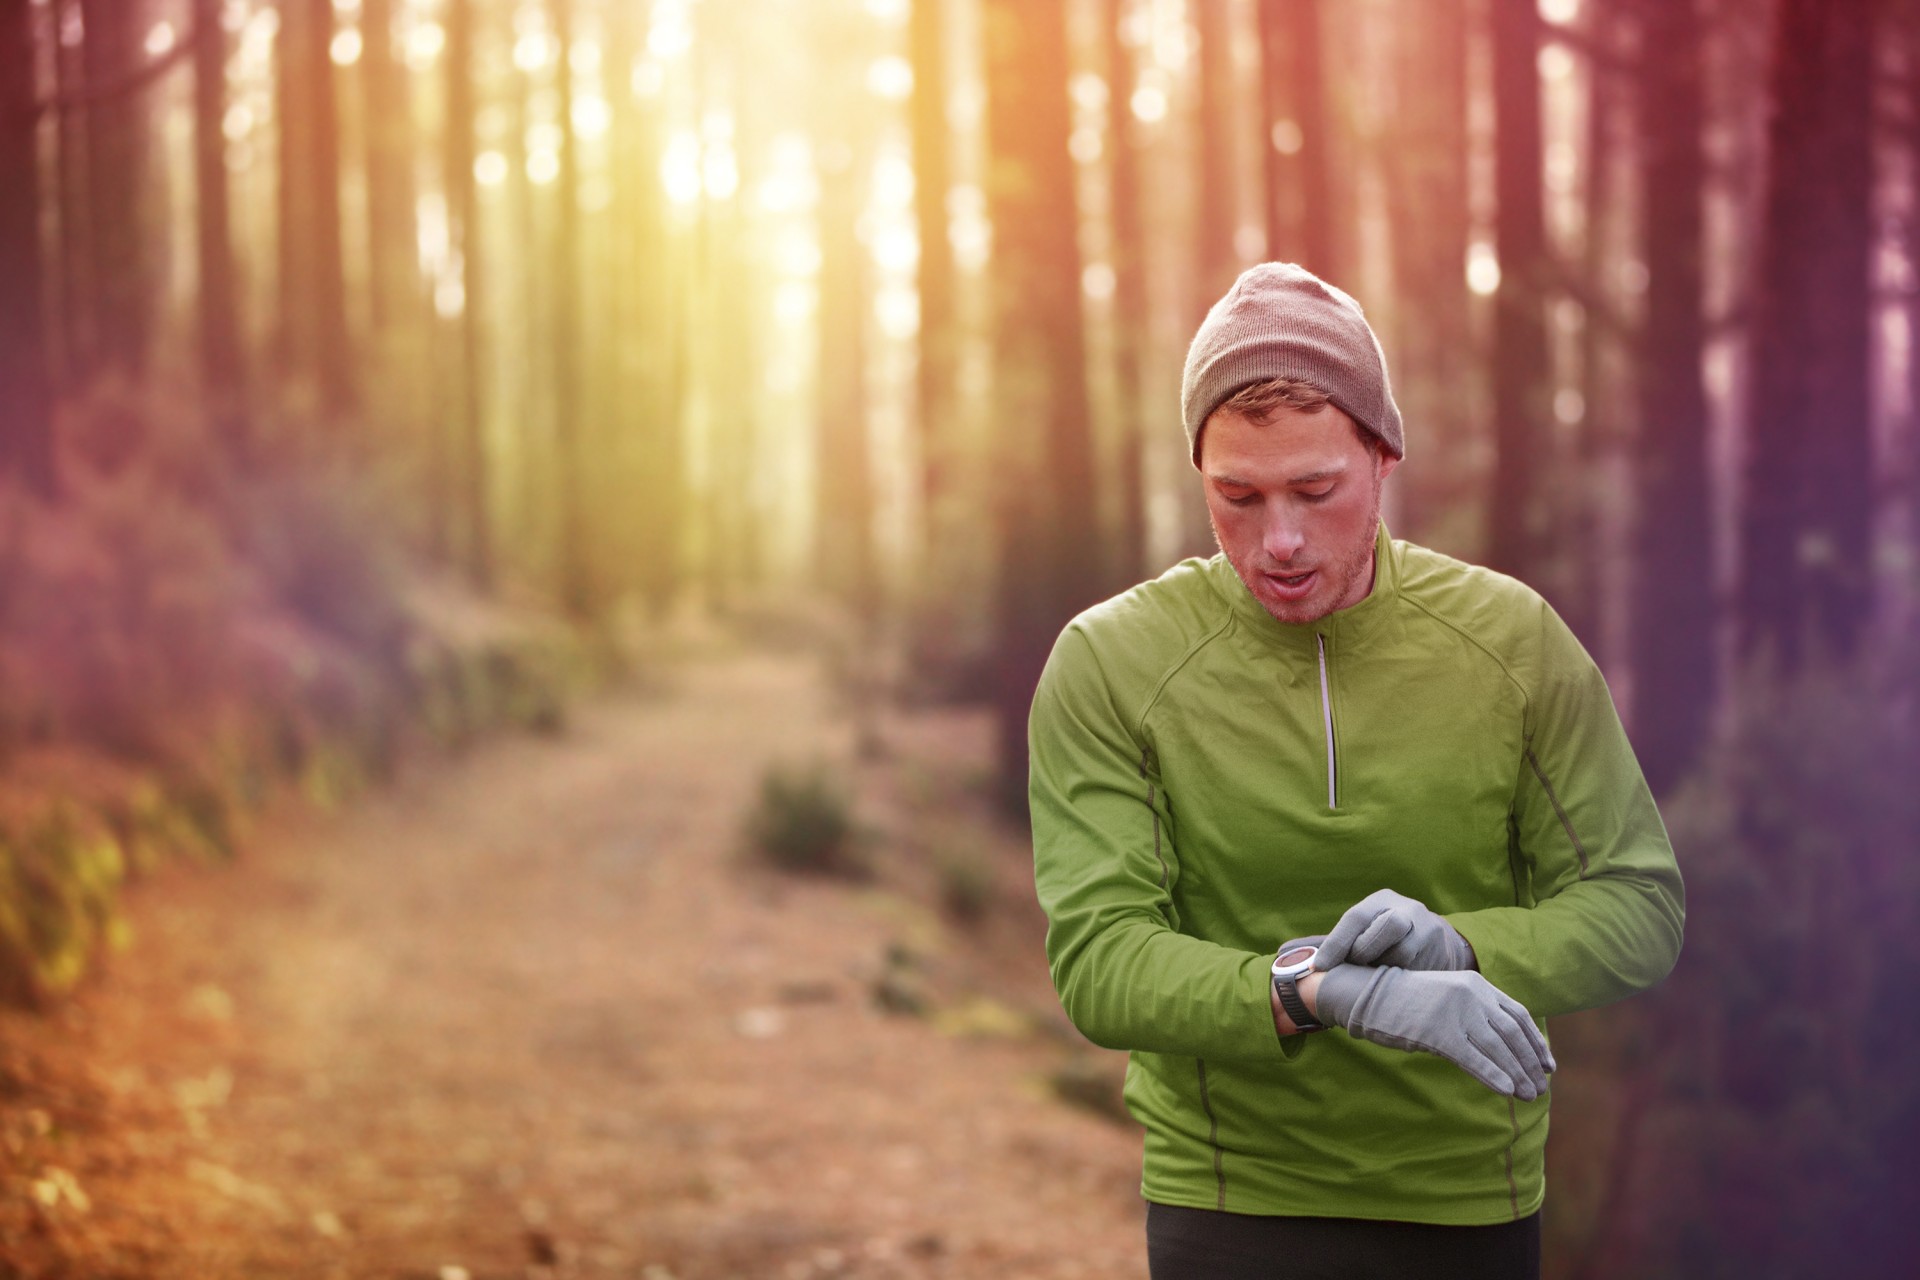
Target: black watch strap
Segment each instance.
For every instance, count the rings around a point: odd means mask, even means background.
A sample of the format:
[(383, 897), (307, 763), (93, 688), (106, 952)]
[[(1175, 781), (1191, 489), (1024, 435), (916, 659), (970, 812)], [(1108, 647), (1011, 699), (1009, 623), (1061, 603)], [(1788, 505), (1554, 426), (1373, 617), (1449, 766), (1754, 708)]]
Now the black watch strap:
[(1273, 984), (1281, 1004), (1300, 1032), (1324, 1031), (1325, 1027), (1309, 1010), (1299, 994), (1294, 980), (1275, 978)]

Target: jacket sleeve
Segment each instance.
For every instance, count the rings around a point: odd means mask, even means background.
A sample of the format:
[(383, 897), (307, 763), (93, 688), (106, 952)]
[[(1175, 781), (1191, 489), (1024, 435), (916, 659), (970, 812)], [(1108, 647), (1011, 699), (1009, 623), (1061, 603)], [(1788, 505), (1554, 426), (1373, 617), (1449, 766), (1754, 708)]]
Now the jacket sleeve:
[(1179, 933), (1172, 892), (1180, 871), (1170, 829), (1171, 810), (1146, 747), (1123, 717), (1088, 639), (1074, 624), (1058, 639), (1039, 682), (1029, 721), (1030, 801), (1037, 896), (1049, 920), (1047, 950), (1053, 981), (1068, 1017), (1089, 1040), (1105, 1047), (1209, 1058), (1278, 1060), (1298, 1054), (1300, 1036), (1279, 1037), (1270, 1009), (1270, 956), (1232, 949)]
[(1482, 974), (1540, 1018), (1605, 1005), (1655, 985), (1671, 971), (1680, 950), (1684, 918), (1683, 882), (1665, 829), (1599, 669), (1562, 620), (1543, 604), (1541, 680), (1528, 699), (1523, 751), (1510, 819), (1510, 838), (1515, 856), (1529, 874), (1532, 904), (1448, 914), (1447, 919), (1471, 942)]

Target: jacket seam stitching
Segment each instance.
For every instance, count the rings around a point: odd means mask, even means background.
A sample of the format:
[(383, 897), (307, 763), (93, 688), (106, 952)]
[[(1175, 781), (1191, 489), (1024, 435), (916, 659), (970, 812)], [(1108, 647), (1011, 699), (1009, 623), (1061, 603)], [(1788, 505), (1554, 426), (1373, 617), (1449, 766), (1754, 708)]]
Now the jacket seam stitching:
[(1213, 1154), (1213, 1164), (1217, 1188), (1216, 1207), (1224, 1212), (1226, 1205), (1223, 1153), (1218, 1143), (1218, 1120), (1211, 1106), (1204, 1059), (1196, 1059), (1201, 1105), (1210, 1122), (1208, 1142)]
[(1579, 859), (1581, 880), (1587, 879), (1589, 871), (1589, 862), (1587, 853), (1543, 768), (1529, 744), (1526, 749), (1526, 759), (1542, 786), (1565, 832), (1574, 847)]
[[(1141, 778), (1147, 781), (1147, 804), (1152, 816), (1153, 846), (1155, 858), (1161, 869), (1159, 888), (1165, 894), (1168, 890), (1170, 871), (1162, 850), (1161, 820), (1156, 805), (1157, 789), (1148, 772), (1150, 751), (1143, 747), (1139, 769)], [(1167, 915), (1170, 921), (1171, 911)]]
[(1512, 1136), (1505, 1152), (1506, 1176), (1509, 1188), (1511, 1208), (1514, 1220), (1518, 1220), (1520, 1216), (1517, 1189), (1513, 1171), (1513, 1150), (1520, 1137), (1517, 1119), (1517, 1110), (1513, 1099), (1508, 1097), (1509, 1115)]
[(1197, 639), (1173, 661), (1154, 687), (1139, 713), (1135, 723), (1135, 734), (1144, 741), (1146, 734), (1146, 721), (1169, 683), (1197, 653), (1223, 634), (1234, 622), (1230, 613), (1209, 631)]

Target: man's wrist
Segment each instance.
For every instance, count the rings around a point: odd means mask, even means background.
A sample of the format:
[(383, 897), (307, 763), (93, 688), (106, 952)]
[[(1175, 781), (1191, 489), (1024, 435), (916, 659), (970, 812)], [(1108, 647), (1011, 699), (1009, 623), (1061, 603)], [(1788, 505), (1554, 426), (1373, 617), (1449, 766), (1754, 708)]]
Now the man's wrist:
[[(1312, 1014), (1318, 1019), (1317, 992), (1325, 974), (1320, 971), (1315, 971), (1295, 981), (1295, 990)], [(1298, 1026), (1287, 1012), (1280, 1000), (1277, 988), (1269, 984), (1270, 1002), (1277, 1032), (1282, 1036), (1300, 1033), (1303, 1029)]]

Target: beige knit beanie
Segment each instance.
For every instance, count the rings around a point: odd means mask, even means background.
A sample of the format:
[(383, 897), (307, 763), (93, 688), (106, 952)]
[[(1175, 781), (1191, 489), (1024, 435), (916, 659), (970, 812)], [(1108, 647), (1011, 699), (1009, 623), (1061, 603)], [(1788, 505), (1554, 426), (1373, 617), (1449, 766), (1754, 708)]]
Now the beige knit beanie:
[(1181, 409), (1193, 463), (1198, 467), (1200, 430), (1215, 407), (1246, 386), (1281, 376), (1301, 380), (1324, 391), (1333, 403), (1379, 439), (1393, 456), (1405, 457), (1402, 427), (1379, 344), (1355, 299), (1296, 264), (1271, 262), (1248, 268), (1212, 308), (1194, 336), (1184, 366)]

